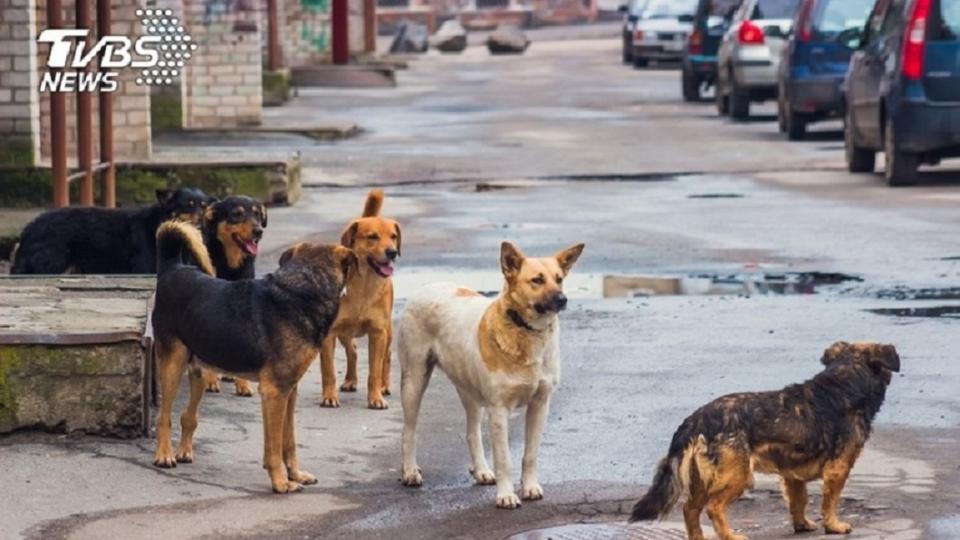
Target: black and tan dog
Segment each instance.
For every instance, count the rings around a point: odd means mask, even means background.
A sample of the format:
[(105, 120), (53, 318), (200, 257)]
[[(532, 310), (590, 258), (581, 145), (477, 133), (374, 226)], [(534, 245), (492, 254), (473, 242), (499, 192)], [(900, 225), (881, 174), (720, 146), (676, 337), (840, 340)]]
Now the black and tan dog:
[[(296, 451), (294, 416), (298, 383), (316, 357), (320, 347), (336, 317), (346, 274), (356, 266), (356, 255), (346, 247), (300, 244), (283, 254), (278, 271), (256, 280), (227, 281), (213, 277), (214, 270), (198, 229), (184, 223), (168, 222), (161, 226), (157, 236), (159, 267), (155, 304), (152, 317), (155, 340), (157, 376), (161, 391), (161, 406), (157, 421), (157, 445), (153, 464), (161, 468), (192, 462), (194, 454), (193, 440), (198, 421), (199, 404), (205, 391), (200, 367), (257, 381), (262, 401), (264, 432), (264, 461), (274, 492), (285, 493), (299, 490), (303, 484), (316, 483), (316, 477), (300, 469)], [(190, 400), (181, 417), (182, 436), (176, 452), (171, 443), (171, 414), (179, 383), (185, 370), (189, 372)]]
[(40, 215), (24, 228), (11, 270), (11, 274), (61, 274), (69, 271), (80, 274), (156, 274), (156, 232), (161, 223), (168, 220), (181, 220), (200, 226), (205, 208), (215, 200), (198, 189), (184, 188), (173, 191), (156, 190), (157, 204), (139, 210), (74, 207), (51, 210)]
[[(264, 229), (267, 225), (267, 210), (263, 204), (248, 196), (231, 196), (208, 206), (204, 215), (203, 228), (203, 237), (215, 271), (218, 278), (232, 281), (255, 278), (255, 263)], [(221, 377), (215, 372), (204, 370), (203, 375), (207, 392), (220, 392)], [(241, 378), (233, 378), (236, 395), (249, 397), (254, 395), (249, 382)]]
[(634, 507), (630, 521), (647, 520), (664, 517), (683, 495), (688, 495), (682, 511), (690, 540), (702, 540), (704, 536), (699, 521), (701, 512), (705, 508), (721, 540), (745, 539), (732, 531), (727, 518), (727, 507), (753, 484), (753, 471), (780, 475), (795, 532), (816, 531), (817, 525), (806, 517), (808, 481), (823, 480), (822, 524), (827, 533), (849, 533), (853, 528), (839, 519), (837, 509), (842, 491), (852, 468), (870, 434), (873, 420), (883, 402), (893, 372), (900, 371), (900, 359), (893, 345), (837, 342), (825, 350), (821, 361), (826, 368), (806, 382), (789, 386), (780, 391), (733, 394), (719, 398), (696, 411), (683, 422), (674, 435), (668, 454), (659, 464), (651, 489)]

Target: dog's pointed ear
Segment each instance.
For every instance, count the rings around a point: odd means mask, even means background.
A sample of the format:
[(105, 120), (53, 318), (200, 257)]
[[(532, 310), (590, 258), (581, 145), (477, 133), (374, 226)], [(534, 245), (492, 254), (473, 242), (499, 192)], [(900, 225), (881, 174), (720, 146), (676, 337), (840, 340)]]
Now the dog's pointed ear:
[(342, 272), (344, 280), (345, 281), (352, 271), (358, 270), (359, 260), (355, 252), (351, 249), (340, 246), (334, 246), (334, 256)]
[(894, 346), (887, 344), (878, 344), (872, 352), (868, 364), (876, 370), (885, 369), (894, 372), (900, 372), (900, 358)]
[(402, 235), (401, 228), (398, 223), (394, 222), (395, 232), (397, 236), (396, 247), (398, 256), (402, 256), (401, 243), (402, 245)]
[(214, 221), (216, 212), (215, 206), (217, 201), (212, 202), (205, 208), (203, 216), (203, 223), (205, 226), (210, 224)]
[(358, 230), (360, 224), (356, 221), (352, 221), (347, 227), (342, 234), (341, 239), (341, 245), (348, 248), (352, 248), (354, 244)]
[(513, 280), (519, 272), (522, 266), (525, 257), (519, 248), (510, 242), (504, 241), (501, 245), (500, 263), (502, 272), (504, 276), (507, 280)]
[(559, 252), (554, 256), (563, 270), (564, 274), (568, 274), (580, 256), (585, 246), (583, 243), (579, 243)]
[(843, 341), (837, 341), (828, 347), (824, 352), (821, 359), (821, 363), (825, 366), (828, 366), (837, 361), (850, 354), (851, 345), (847, 342)]
[(266, 229), (268, 220), (267, 213), (267, 206), (261, 203), (260, 202), (259, 207), (262, 218), (261, 226)]
[(288, 263), (291, 259), (295, 257), (303, 245), (302, 243), (297, 243), (284, 251), (279, 260), (279, 266), (281, 267)]
[(159, 188), (155, 190), (157, 202), (162, 203), (169, 201), (173, 194), (173, 190), (165, 188)]

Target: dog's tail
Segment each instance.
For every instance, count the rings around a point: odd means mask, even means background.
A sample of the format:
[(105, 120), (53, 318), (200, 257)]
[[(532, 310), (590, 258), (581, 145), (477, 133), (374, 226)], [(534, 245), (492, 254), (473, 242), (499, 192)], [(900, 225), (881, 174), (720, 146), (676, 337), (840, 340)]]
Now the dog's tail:
[(215, 276), (213, 265), (199, 229), (185, 222), (169, 221), (162, 224), (157, 232), (157, 254), (158, 276), (179, 265), (193, 265), (211, 276)]
[(373, 189), (368, 192), (363, 211), (362, 217), (378, 217), (382, 208), (384, 197), (384, 191), (381, 189)]
[[(677, 503), (684, 492), (689, 489), (691, 464), (695, 463), (697, 455), (706, 452), (706, 442), (702, 435), (680, 447), (680, 452), (673, 451), (660, 461), (652, 484), (648, 492), (634, 505), (629, 522), (663, 519)], [(672, 451), (676, 445), (672, 445)]]

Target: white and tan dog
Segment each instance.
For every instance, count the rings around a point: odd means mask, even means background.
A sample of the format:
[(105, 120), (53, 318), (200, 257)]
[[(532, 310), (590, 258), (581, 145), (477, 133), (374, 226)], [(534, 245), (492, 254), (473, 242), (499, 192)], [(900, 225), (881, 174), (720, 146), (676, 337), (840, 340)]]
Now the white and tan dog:
[[(456, 388), (466, 412), (466, 433), (471, 459), (470, 471), (479, 485), (497, 484), (496, 503), (499, 508), (518, 508), (521, 502), (514, 491), (508, 442), (508, 414), (515, 408), (526, 406), (525, 442), (521, 480), (521, 493), (524, 500), (542, 499), (543, 491), (538, 482), (537, 458), (552, 391), (560, 380), (558, 314), (566, 307), (567, 301), (561, 285), (585, 246), (578, 244), (547, 258), (527, 258), (512, 244), (504, 242), (501, 247), (500, 263), (505, 282), (500, 296), (492, 302), (474, 291), (451, 284), (436, 284), (425, 287), (410, 298), (398, 324), (398, 353), (402, 368), (401, 395), (404, 415), (402, 481), (406, 486), (421, 486), (423, 481), (416, 457), (416, 425), (423, 395), (435, 365), (445, 372)], [(494, 467), (492, 472), (485, 459), (480, 430), (480, 418), (485, 408), (489, 415)]]

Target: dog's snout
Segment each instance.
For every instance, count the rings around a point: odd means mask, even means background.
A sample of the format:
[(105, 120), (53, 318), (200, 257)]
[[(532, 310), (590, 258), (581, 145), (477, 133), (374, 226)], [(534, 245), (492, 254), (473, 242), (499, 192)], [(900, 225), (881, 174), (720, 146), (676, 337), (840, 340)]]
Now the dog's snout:
[(385, 250), (385, 254), (388, 259), (392, 261), (392, 260), (396, 259), (399, 253), (396, 249), (392, 248), (389, 248)]
[(263, 228), (258, 225), (254, 227), (252, 232), (253, 234), (254, 239), (259, 240), (262, 238), (263, 234)]
[(563, 293), (559, 293), (554, 296), (553, 300), (554, 308), (558, 311), (565, 309), (567, 305), (568, 301), (567, 297)]

